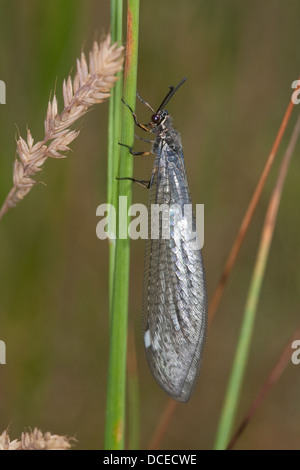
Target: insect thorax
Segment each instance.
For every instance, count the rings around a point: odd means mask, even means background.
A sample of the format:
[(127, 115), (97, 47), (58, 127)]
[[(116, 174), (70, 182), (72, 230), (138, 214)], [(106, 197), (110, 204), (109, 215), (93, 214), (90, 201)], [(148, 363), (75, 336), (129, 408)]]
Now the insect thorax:
[(181, 153), (182, 149), (181, 138), (179, 132), (172, 127), (172, 121), (170, 117), (166, 118), (162, 124), (158, 125), (158, 126), (150, 132), (156, 133), (156, 138), (153, 145), (153, 153), (157, 153), (158, 149), (166, 143), (173, 151), (177, 153)]

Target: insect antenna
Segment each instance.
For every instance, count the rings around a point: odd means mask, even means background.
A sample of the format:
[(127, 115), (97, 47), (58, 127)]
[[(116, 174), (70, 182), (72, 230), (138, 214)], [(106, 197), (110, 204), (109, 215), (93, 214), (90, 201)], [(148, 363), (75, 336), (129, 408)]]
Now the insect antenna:
[(171, 89), (169, 91), (163, 100), (156, 112), (157, 114), (160, 110), (164, 109), (167, 104), (176, 92), (183, 84), (187, 79), (185, 76), (176, 87), (172, 86), (168, 87)]

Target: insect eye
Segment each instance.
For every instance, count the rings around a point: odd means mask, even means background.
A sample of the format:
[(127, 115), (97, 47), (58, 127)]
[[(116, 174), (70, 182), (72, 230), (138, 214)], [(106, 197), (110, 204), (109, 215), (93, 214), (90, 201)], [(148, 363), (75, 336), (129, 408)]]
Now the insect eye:
[(161, 118), (160, 114), (156, 113), (157, 114), (153, 114), (151, 118), (151, 119), (154, 124), (158, 124), (160, 122)]

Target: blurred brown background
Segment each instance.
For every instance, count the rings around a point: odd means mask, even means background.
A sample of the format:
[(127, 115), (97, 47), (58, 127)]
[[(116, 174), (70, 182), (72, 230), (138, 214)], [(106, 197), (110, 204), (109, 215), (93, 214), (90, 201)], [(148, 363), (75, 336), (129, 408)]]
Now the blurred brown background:
[[(45, 184), (38, 184), (19, 205), (8, 213), (0, 223), (0, 339), (7, 343), (7, 364), (0, 366), (0, 432), (10, 424), (11, 436), (18, 437), (27, 425), (78, 438), (78, 448), (101, 448), (103, 444), (108, 348), (108, 244), (96, 238), (96, 207), (106, 201), (106, 161), (108, 102), (91, 111), (79, 125), (82, 131), (66, 161), (47, 161), (39, 177)], [(299, 25), (300, 4), (297, 0), (264, 2), (257, 0), (250, 2), (211, 0), (141, 1), (138, 90), (155, 108), (170, 86), (186, 75), (189, 79), (168, 107), (181, 134), (193, 203), (205, 203), (205, 240), (204, 255), (209, 293), (211, 298), (233, 240), (275, 137), (292, 92), (291, 84), (300, 74), (299, 47), (300, 32)], [(43, 2), (36, 0), (0, 0), (0, 78), (7, 86), (6, 105), (0, 105), (1, 140), (0, 197), (1, 203), (12, 186), (12, 165), (15, 153), (16, 124), (25, 138), (27, 124), (38, 142), (43, 136), (43, 126), (50, 90), (56, 86), (60, 107), (62, 103), (62, 82), (74, 66), (82, 47), (88, 51), (96, 35), (109, 31), (109, 2), (93, 0), (54, 0)], [(179, 406), (163, 443), (164, 449), (208, 449), (212, 447), (241, 322), (241, 318), (266, 209), (279, 164), (279, 157), (274, 166), (237, 263), (208, 336), (203, 368), (198, 387), (189, 404)], [(299, 322), (300, 257), (299, 238), (300, 160), (298, 143), (285, 186), (263, 288), (237, 422), (241, 419)], [(246, 449), (299, 449), (300, 410), (299, 405), (300, 367), (291, 364), (262, 405), (236, 447)], [(143, 265), (143, 240), (131, 243), (130, 323), (135, 331), (140, 386), (141, 448), (146, 447), (168, 399), (153, 380), (146, 364), (141, 332), (141, 308)], [(152, 160), (136, 158), (134, 172), (137, 178), (146, 179), (151, 170)], [(147, 192), (136, 186), (133, 195), (134, 202), (147, 202)], [(298, 111), (296, 107), (278, 157), (283, 153)], [(150, 115), (138, 104), (139, 117), (146, 121)]]

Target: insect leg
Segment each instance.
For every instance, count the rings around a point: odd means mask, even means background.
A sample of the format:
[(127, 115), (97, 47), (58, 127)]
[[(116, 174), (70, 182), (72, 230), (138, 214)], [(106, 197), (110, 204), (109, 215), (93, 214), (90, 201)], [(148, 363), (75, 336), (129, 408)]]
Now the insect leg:
[(139, 136), (135, 134), (135, 138), (136, 138), (145, 142), (153, 144), (155, 141), (156, 140), (150, 139), (146, 139)]
[(123, 178), (116, 177), (117, 180), (129, 180), (138, 184), (139, 184), (146, 189), (148, 189), (150, 188), (151, 180), (138, 180), (133, 178), (127, 177), (121, 177)]
[(137, 92), (136, 94), (137, 96), (140, 101), (149, 109), (154, 113), (155, 113), (155, 111), (151, 106), (149, 103), (142, 99), (140, 95)]
[(141, 151), (137, 152), (133, 151), (133, 148), (127, 145), (120, 142), (118, 144), (129, 149), (130, 154), (134, 156), (143, 156), (152, 155), (152, 152), (148, 151)]
[(125, 101), (123, 97), (121, 100), (129, 109), (130, 110), (133, 117), (134, 121), (137, 126), (145, 131), (150, 132), (150, 130), (144, 125), (140, 123), (139, 122), (135, 113), (129, 105)]
[(158, 170), (158, 166), (154, 166), (152, 171), (151, 178), (149, 182), (149, 188), (151, 188), (153, 184), (155, 176)]
[(128, 177), (116, 177), (117, 180), (128, 180), (136, 183), (141, 185), (142, 186), (147, 189), (149, 189), (152, 187), (154, 180), (156, 174), (158, 170), (158, 168), (156, 165), (153, 169), (150, 180), (139, 180), (134, 178)]

